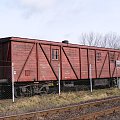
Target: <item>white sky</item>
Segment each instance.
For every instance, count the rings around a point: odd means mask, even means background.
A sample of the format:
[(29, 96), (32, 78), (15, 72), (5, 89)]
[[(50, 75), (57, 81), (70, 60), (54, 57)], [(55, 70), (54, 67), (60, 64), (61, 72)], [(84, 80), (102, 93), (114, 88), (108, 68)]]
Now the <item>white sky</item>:
[(72, 43), (79, 43), (81, 33), (87, 33), (91, 32), (98, 33), (102, 33), (115, 32), (119, 34), (120, 34), (120, 0), (1, 0), (0, 3), (0, 37), (8, 37), (10, 36), (32, 38), (43, 39), (62, 42), (62, 40), (67, 39)]

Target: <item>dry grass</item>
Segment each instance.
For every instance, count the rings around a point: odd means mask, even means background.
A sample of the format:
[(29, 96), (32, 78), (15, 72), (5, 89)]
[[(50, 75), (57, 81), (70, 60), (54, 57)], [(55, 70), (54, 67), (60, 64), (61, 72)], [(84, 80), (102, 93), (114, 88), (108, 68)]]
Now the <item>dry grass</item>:
[(13, 102), (12, 104), (12, 100), (0, 100), (0, 115), (6, 115), (20, 113), (30, 112), (38, 110), (48, 109), (51, 108), (58, 107), (71, 104), (78, 103), (82, 101), (85, 101), (93, 99), (98, 99), (113, 96), (120, 96), (120, 90), (116, 88), (111, 88), (107, 89), (93, 90), (93, 93), (90, 93), (90, 91), (86, 91), (72, 92), (61, 93), (61, 94), (59, 97), (57, 94), (53, 94), (41, 96), (35, 96), (27, 98), (16, 99), (14, 104)]

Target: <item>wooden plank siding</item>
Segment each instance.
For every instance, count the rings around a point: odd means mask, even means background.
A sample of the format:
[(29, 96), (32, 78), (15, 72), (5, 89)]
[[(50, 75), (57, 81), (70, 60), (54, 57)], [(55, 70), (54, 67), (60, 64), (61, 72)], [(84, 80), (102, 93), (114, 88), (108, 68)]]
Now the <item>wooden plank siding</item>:
[[(4, 55), (4, 59), (3, 59), (1, 55), (0, 58), (1, 60), (8, 60), (14, 63), (14, 68), (16, 72), (15, 77), (15, 81), (18, 82), (22, 82), (31, 81), (29, 82), (36, 81), (41, 81), (58, 80), (58, 66), (60, 63), (61, 69), (61, 79), (64, 80), (70, 80), (89, 79), (89, 64), (93, 65), (92, 66), (92, 77), (93, 79), (100, 78), (106, 78), (117, 77), (116, 72), (115, 62), (116, 60), (120, 60), (120, 50), (109, 49), (105, 48), (101, 48), (85, 46), (70, 44), (59, 43), (40, 40), (34, 40), (19, 38), (6, 38), (6, 41), (5, 39), (1, 39), (1, 41), (0, 46), (1, 46), (6, 43), (10, 45), (9, 47), (4, 46), (7, 48)], [(52, 58), (52, 50), (57, 50), (58, 52), (58, 59), (54, 60)], [(120, 70), (119, 68), (117, 72), (119, 77), (120, 77)], [(1, 47), (1, 49), (5, 49), (3, 48)], [(0, 54), (2, 54), (1, 52), (0, 50)]]

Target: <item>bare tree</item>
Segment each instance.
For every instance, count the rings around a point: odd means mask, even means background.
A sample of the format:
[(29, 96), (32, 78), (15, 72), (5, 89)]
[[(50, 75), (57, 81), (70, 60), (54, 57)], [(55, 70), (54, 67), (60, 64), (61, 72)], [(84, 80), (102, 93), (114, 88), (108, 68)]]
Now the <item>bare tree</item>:
[(106, 33), (103, 37), (102, 35), (102, 38), (100, 42), (100, 47), (107, 47), (108, 37), (108, 35)]
[(82, 33), (80, 37), (80, 43), (83, 45), (87, 45), (87, 34), (86, 33)]
[(81, 38), (81, 44), (86, 45), (92, 46), (96, 46), (99, 45), (99, 40), (100, 42), (101, 36), (98, 34), (96, 34), (92, 32), (88, 34), (84, 33), (82, 33)]
[(92, 32), (87, 34), (86, 33), (82, 33), (81, 38), (80, 36), (81, 40), (80, 43), (84, 45), (94, 46), (101, 47), (105, 47), (119, 49), (120, 47), (120, 36), (114, 33), (108, 33), (103, 35), (98, 33), (96, 34)]
[(111, 33), (113, 34), (108, 34), (108, 38), (107, 36), (108, 40), (108, 44), (110, 48), (116, 48), (116, 49), (120, 48), (120, 36), (115, 34), (116, 33)]

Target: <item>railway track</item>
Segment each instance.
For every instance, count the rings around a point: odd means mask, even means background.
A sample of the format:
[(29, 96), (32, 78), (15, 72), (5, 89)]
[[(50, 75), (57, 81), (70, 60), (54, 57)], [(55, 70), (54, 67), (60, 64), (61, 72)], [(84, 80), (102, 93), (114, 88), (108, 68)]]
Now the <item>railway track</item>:
[(110, 97), (112, 98), (108, 98), (94, 101), (72, 105), (64, 107), (52, 109), (42, 111), (34, 112), (23, 114), (16, 115), (10, 116), (0, 117), (0, 120), (62, 120), (60, 119), (67, 120), (87, 120), (91, 119), (92, 120), (97, 118), (101, 116), (104, 116), (109, 114), (113, 114), (118, 112), (119, 114), (120, 108), (120, 97)]
[(104, 117), (104, 116), (116, 113), (120, 112), (120, 105), (119, 107), (115, 107), (103, 110), (91, 113), (77, 117), (69, 119), (70, 120), (95, 120), (96, 118), (99, 119), (99, 117)]

